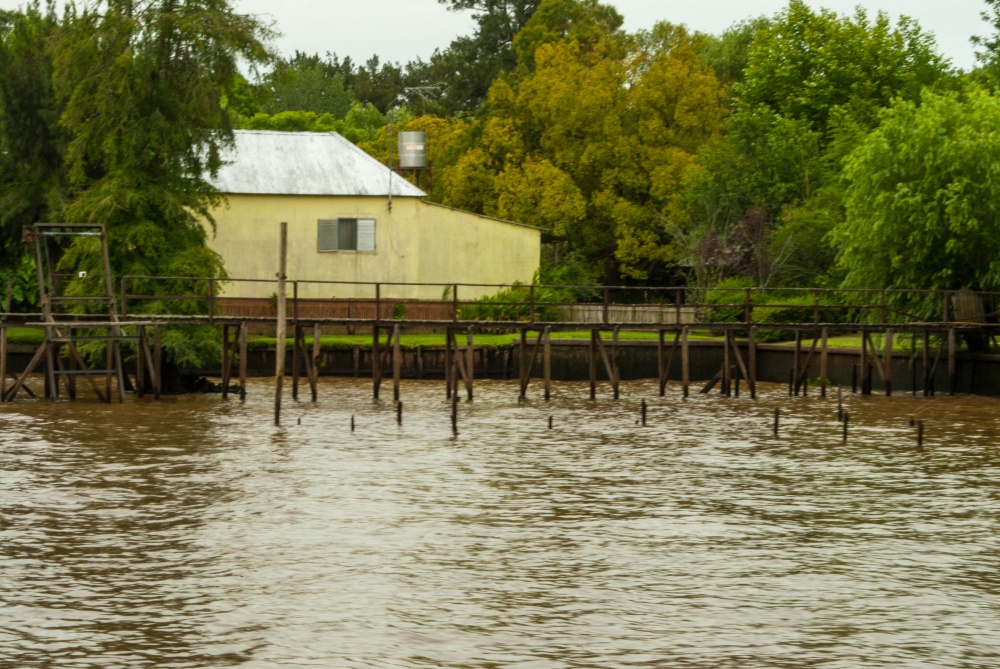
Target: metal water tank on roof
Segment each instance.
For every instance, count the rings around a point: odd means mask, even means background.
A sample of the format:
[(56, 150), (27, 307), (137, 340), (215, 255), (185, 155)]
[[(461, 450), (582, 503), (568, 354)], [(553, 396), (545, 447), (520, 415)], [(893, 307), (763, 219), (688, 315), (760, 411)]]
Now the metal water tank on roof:
[(399, 132), (399, 166), (403, 169), (418, 169), (427, 167), (426, 148), (426, 132), (420, 131)]

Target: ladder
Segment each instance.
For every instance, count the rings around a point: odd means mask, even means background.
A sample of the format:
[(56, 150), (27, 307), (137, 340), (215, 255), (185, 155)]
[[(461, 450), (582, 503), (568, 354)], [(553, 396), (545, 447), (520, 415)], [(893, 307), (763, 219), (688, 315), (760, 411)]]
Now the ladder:
[[(136, 341), (142, 359), (143, 337), (125, 335), (119, 318), (117, 301), (114, 294), (105, 226), (101, 224), (39, 223), (23, 229), (23, 241), (34, 244), (34, 249), (42, 323), (36, 324), (44, 329), (43, 341), (22, 373), (1, 397), (0, 401), (13, 401), (30, 374), (45, 361), (46, 396), (54, 402), (60, 398), (60, 381), (64, 382), (68, 398), (76, 399), (76, 378), (84, 378), (102, 402), (111, 403), (113, 377), (116, 381), (118, 401), (124, 403), (127, 376), (123, 370), (121, 344), (125, 341)], [(69, 280), (86, 278), (86, 274), (72, 275), (58, 272), (58, 258), (54, 259), (52, 242), (63, 238), (93, 238), (100, 241), (103, 276), (99, 293), (94, 295), (66, 295), (64, 289)], [(79, 350), (78, 344), (92, 341), (105, 341), (105, 365), (100, 368), (91, 368)], [(85, 315), (78, 312), (79, 306), (92, 306)], [(64, 346), (69, 355), (62, 355)], [(104, 384), (97, 383), (102, 376)]]

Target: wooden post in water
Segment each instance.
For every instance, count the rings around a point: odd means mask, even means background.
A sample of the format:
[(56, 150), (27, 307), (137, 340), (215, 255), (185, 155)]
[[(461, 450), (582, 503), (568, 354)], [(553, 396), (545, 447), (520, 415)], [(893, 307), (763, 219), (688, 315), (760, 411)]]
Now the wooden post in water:
[(748, 334), (748, 383), (751, 395), (751, 399), (756, 399), (757, 367), (757, 352), (755, 331), (756, 327), (750, 327)]
[(467, 401), (473, 401), (474, 385), (474, 376), (475, 358), (473, 326), (469, 325), (467, 331), (467, 336), (466, 340), (467, 344), (466, 355), (466, 375)]
[(154, 400), (159, 401), (161, 397), (162, 385), (162, 325), (154, 325), (154, 349), (153, 354), (154, 376), (153, 380)]
[(924, 329), (923, 334), (922, 368), (922, 378), (923, 396), (925, 397), (929, 396), (930, 388), (930, 375), (929, 354), (930, 336), (928, 331)]
[(526, 334), (527, 330), (522, 328), (520, 332), (519, 345), (519, 384), (520, 382), (519, 397), (521, 400), (525, 399), (527, 386), (527, 377), (531, 370), (528, 370)]
[(730, 397), (732, 393), (731, 387), (730, 360), (730, 351), (732, 336), (732, 332), (727, 329), (724, 334), (724, 343), (723, 360), (720, 393), (726, 397)]
[(380, 327), (377, 323), (373, 325), (372, 371), (373, 385), (373, 399), (379, 400), (380, 389), (382, 378), (382, 357), (380, 337), (381, 331)]
[(954, 395), (956, 391), (957, 372), (956, 359), (956, 331), (953, 327), (948, 330), (948, 366), (949, 388), (949, 394)]
[(613, 393), (614, 400), (619, 400), (620, 396), (619, 340), (620, 333), (618, 324), (613, 329), (612, 349)]
[(659, 394), (662, 398), (665, 394), (666, 380), (666, 364), (664, 338), (664, 331), (662, 328), (658, 330), (657, 351), (658, 374), (659, 386)]
[[(136, 386), (135, 391), (138, 398), (143, 398), (145, 394), (145, 369), (144, 348), (143, 344), (145, 339), (145, 326), (139, 324), (136, 329), (137, 334), (136, 355), (136, 368), (135, 372)], [(0, 397), (2, 397), (2, 392), (0, 392)]]
[(690, 377), (689, 339), (689, 331), (687, 326), (682, 327), (682, 378), (683, 398), (689, 397)]
[(870, 364), (868, 360), (868, 338), (866, 330), (862, 329), (861, 334), (861, 361), (860, 366), (861, 378), (860, 383), (862, 396), (870, 394), (869, 378), (870, 376)]
[(793, 362), (793, 367), (792, 382), (794, 389), (794, 395), (799, 396), (799, 380), (801, 372), (801, 330), (795, 329), (795, 346)]
[(242, 321), (239, 327), (239, 352), (240, 400), (245, 402), (246, 396), (247, 377), (248, 367), (248, 325), (246, 321)]
[(445, 358), (444, 365), (445, 369), (446, 391), (446, 399), (452, 399), (453, 385), (453, 377), (456, 373), (453, 350), (453, 340), (454, 336), (451, 328), (446, 328), (445, 339)]
[(821, 396), (825, 398), (827, 396), (828, 374), (828, 332), (827, 328), (822, 328), (821, 335), (822, 342), (821, 345), (820, 372), (821, 380)]
[(279, 252), (279, 270), (277, 274), (277, 308), (276, 331), (275, 403), (275, 425), (280, 425), (281, 407), (284, 377), (285, 373), (287, 314), (286, 276), (287, 266), (287, 222), (281, 222), (280, 227)]
[(399, 323), (393, 325), (393, 345), (392, 358), (393, 380), (393, 394), (394, 402), (400, 402), (400, 383), (402, 359), (400, 338), (401, 336)]
[(313, 342), (312, 355), (309, 368), (310, 372), (310, 378), (311, 400), (315, 403), (318, 399), (318, 391), (319, 361), (321, 349), (321, 328), (318, 323), (314, 323), (313, 328)]
[[(292, 398), (297, 401), (298, 397), (299, 385), (301, 371), (301, 364), (304, 353), (304, 335), (301, 325), (298, 323), (297, 318), (293, 317), (293, 340), (292, 371)], [(293, 300), (293, 311), (297, 311), (297, 295)], [(293, 282), (293, 286), (297, 288), (297, 282)]]
[(893, 333), (891, 329), (887, 329), (885, 334), (884, 373), (885, 396), (892, 396), (893, 382), (893, 372), (892, 368), (893, 360)]
[(221, 369), (222, 398), (224, 401), (228, 400), (228, 393), (229, 377), (231, 368), (230, 361), (229, 328), (228, 324), (222, 324), (222, 371)]
[(590, 334), (589, 361), (589, 382), (590, 400), (596, 399), (597, 358), (597, 340), (598, 334), (597, 330), (592, 329)]
[(552, 355), (551, 346), (551, 328), (547, 325), (544, 330), (543, 368), (544, 384), (544, 398), (546, 401), (550, 400), (551, 394), (551, 359)]
[(7, 366), (7, 332), (4, 324), (0, 322), (0, 403), (3, 403), (6, 390)]

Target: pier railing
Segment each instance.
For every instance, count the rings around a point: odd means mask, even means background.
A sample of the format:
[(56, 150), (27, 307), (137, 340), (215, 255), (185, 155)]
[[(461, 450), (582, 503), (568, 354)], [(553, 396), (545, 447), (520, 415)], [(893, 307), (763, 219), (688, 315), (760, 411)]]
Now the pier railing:
[[(288, 318), (293, 321), (327, 322), (374, 321), (440, 324), (467, 322), (506, 324), (672, 326), (761, 327), (883, 325), (992, 325), (1000, 321), (1000, 292), (877, 289), (784, 288), (780, 289), (491, 284), (319, 281), (288, 280)], [(145, 320), (213, 322), (227, 320), (274, 321), (276, 314), (276, 281), (265, 279), (127, 276), (120, 278), (118, 300), (123, 321), (140, 316)], [(9, 283), (5, 288), (0, 319), (23, 321), (28, 314), (12, 314), (12, 291)], [(80, 305), (68, 303), (62, 314), (85, 320), (87, 315)]]
[[(820, 325), (996, 323), (1000, 312), (1000, 292), (870, 289), (795, 288), (777, 289), (496, 284), (366, 282), (289, 280), (289, 317), (294, 320), (346, 320), (451, 323), (472, 321), (502, 323), (673, 325)], [(126, 276), (120, 280), (120, 302), (123, 315), (140, 312), (149, 317), (149, 303), (159, 303), (155, 311), (164, 316), (201, 315), (209, 320), (238, 318), (275, 319), (274, 280)], [(185, 305), (182, 309), (170, 310), (168, 304)], [(170, 284), (186, 290), (170, 291)]]

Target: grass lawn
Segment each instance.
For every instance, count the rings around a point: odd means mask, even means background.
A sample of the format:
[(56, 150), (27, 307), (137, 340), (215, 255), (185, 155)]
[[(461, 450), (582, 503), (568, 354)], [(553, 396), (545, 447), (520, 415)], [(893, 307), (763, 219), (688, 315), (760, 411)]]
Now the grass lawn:
[[(320, 340), (321, 347), (325, 349), (350, 349), (356, 346), (366, 348), (371, 347), (372, 339), (371, 335), (321, 335)], [(401, 348), (412, 349), (418, 346), (431, 347), (443, 347), (445, 343), (445, 334), (402, 334), (400, 338)], [(482, 334), (476, 333), (474, 339), (475, 345), (504, 346), (516, 344), (521, 336), (517, 333), (493, 334)], [(273, 348), (277, 340), (273, 337), (249, 337), (247, 346), (252, 350)], [(620, 340), (657, 340), (657, 332), (629, 331), (620, 333)], [(579, 332), (553, 332), (551, 336), (555, 339), (574, 339), (589, 340), (590, 334), (589, 330)], [(700, 340), (721, 340), (721, 337), (715, 337), (700, 333), (691, 333), (690, 338)], [(380, 339), (382, 346), (391, 346), (389, 335), (383, 335)], [(464, 334), (458, 333), (457, 340), (459, 345), (464, 345), (466, 340)], [(535, 341), (539, 333), (529, 331), (529, 341)], [(286, 345), (289, 349), (293, 347), (293, 338), (286, 338)], [(306, 336), (306, 346), (312, 346), (312, 336)], [(603, 333), (604, 340), (610, 339), (610, 333)], [(673, 340), (668, 337), (668, 342)]]
[[(371, 335), (323, 335), (320, 340), (322, 349), (351, 349), (355, 347), (367, 348), (371, 346)], [(39, 328), (24, 328), (12, 327), (7, 329), (8, 344), (41, 345), (44, 332)], [(430, 347), (443, 347), (445, 342), (444, 334), (402, 334), (401, 347), (411, 349), (419, 346)], [(477, 345), (494, 346), (506, 346), (519, 342), (519, 333), (493, 334), (477, 334), (474, 340)], [(831, 348), (861, 348), (860, 335), (830, 337), (828, 343)], [(619, 334), (622, 341), (642, 340), (655, 341), (658, 336), (656, 332), (644, 331), (624, 331)], [(275, 337), (249, 337), (247, 346), (252, 350), (270, 349), (276, 345)], [(910, 351), (911, 339), (909, 335), (900, 333), (894, 339), (893, 350), (904, 354)], [(570, 332), (552, 332), (552, 339), (566, 339), (589, 340), (590, 331)], [(692, 331), (689, 339), (704, 341), (721, 340), (722, 336), (712, 336), (703, 331)], [(876, 334), (873, 339), (877, 350), (884, 351), (884, 338)], [(811, 338), (803, 337), (803, 347), (807, 348), (813, 343)], [(387, 334), (380, 339), (384, 346), (392, 345)], [(957, 350), (965, 350), (965, 343), (959, 337)], [(458, 344), (463, 345), (465, 341), (464, 335), (458, 334)], [(668, 333), (664, 340), (670, 345), (674, 337)], [(286, 347), (292, 349), (293, 339), (288, 337)], [(606, 332), (601, 334), (605, 341), (610, 340), (610, 333)], [(531, 340), (537, 337), (538, 332), (528, 332)], [(312, 336), (307, 336), (307, 346), (312, 346)], [(917, 348), (922, 347), (922, 338), (918, 337)], [(785, 344), (793, 342), (777, 342)]]
[(36, 346), (41, 344), (43, 340), (43, 330), (39, 328), (19, 328), (13, 327), (7, 329), (7, 338), (9, 344), (35, 345)]

